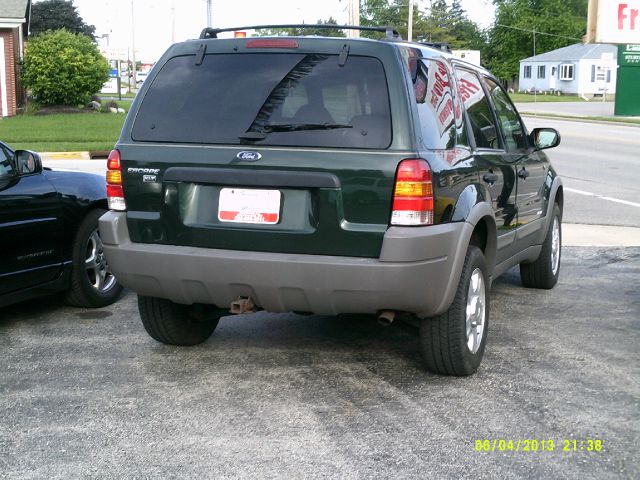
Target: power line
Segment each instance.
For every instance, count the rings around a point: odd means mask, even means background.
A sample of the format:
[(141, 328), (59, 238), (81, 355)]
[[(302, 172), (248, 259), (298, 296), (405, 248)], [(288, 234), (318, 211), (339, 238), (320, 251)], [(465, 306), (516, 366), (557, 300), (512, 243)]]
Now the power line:
[(567, 39), (574, 40), (582, 41), (582, 38), (571, 37), (567, 36), (549, 33), (536, 30), (527, 29), (523, 28), (510, 26), (502, 24), (495, 24), (495, 26), (500, 27), (512, 29), (536, 34), (537, 35), (543, 35), (561, 38)]

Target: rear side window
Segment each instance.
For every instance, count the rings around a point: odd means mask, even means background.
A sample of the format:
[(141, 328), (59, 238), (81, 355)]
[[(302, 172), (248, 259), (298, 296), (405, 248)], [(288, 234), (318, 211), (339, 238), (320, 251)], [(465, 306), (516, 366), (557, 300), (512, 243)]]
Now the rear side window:
[(434, 149), (449, 149), (459, 145), (467, 145), (461, 108), (457, 100), (453, 95), (453, 79), (444, 63), (436, 60), (426, 59), (410, 59), (409, 64), (420, 123), (423, 138), (427, 147)]
[(461, 98), (469, 120), (477, 148), (484, 149), (501, 149), (498, 131), (490, 105), (481, 84), (478, 76), (470, 71), (456, 68), (456, 73), (458, 80), (458, 86)]
[(146, 93), (134, 123), (132, 137), (138, 141), (215, 144), (241, 144), (385, 149), (391, 144), (391, 126), (388, 90), (384, 70), (380, 61), (371, 57), (349, 56), (344, 66), (339, 66), (338, 55), (249, 53), (206, 55), (201, 65), (195, 65), (194, 56), (174, 57), (165, 64)]
[(489, 78), (485, 78), (501, 127), (506, 148), (509, 152), (528, 148), (524, 127), (515, 108), (507, 95), (499, 85)]

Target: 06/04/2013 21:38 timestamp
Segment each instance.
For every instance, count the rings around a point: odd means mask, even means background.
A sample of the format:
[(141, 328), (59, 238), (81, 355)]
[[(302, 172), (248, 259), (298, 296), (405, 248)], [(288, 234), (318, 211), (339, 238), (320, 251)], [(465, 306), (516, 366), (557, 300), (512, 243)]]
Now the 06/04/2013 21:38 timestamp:
[(475, 450), (478, 452), (504, 452), (508, 451), (521, 452), (552, 452), (556, 451), (565, 452), (594, 452), (598, 453), (603, 451), (603, 441), (599, 439), (564, 439), (555, 441), (552, 439), (525, 439), (494, 438), (490, 439), (475, 439)]

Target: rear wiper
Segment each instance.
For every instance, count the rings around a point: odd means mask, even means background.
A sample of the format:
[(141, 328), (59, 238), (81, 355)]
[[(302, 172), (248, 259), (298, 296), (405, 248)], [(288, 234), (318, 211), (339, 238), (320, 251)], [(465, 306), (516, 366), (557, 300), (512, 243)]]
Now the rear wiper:
[(350, 128), (354, 127), (348, 124), (330, 123), (303, 123), (301, 124), (267, 124), (261, 127), (261, 131), (249, 131), (238, 137), (238, 138), (246, 140), (263, 140), (269, 133), (276, 132), (285, 132), (311, 130), (324, 130)]

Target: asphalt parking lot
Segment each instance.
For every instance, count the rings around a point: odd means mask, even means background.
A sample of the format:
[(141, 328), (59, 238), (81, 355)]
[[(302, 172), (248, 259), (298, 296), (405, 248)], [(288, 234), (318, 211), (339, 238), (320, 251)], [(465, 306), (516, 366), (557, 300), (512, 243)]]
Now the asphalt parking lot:
[(134, 294), (128, 293), (114, 306), (94, 311), (67, 307), (54, 297), (0, 309), (0, 478), (598, 478), (639, 478), (640, 388), (640, 248), (611, 249), (566, 247), (563, 251), (563, 270), (560, 283), (552, 292), (522, 289), (516, 269), (493, 284), (488, 348), (478, 374), (468, 378), (439, 377), (422, 371), (414, 327), (397, 322), (386, 328), (363, 316), (325, 317), (259, 313), (252, 316), (225, 317), (210, 340), (198, 347), (178, 348), (160, 345), (147, 336), (139, 321)]

